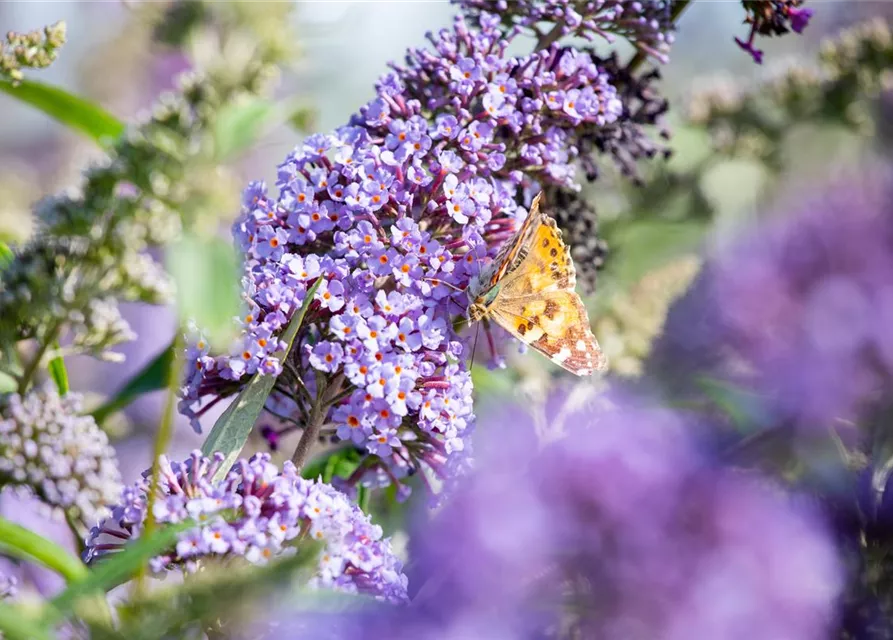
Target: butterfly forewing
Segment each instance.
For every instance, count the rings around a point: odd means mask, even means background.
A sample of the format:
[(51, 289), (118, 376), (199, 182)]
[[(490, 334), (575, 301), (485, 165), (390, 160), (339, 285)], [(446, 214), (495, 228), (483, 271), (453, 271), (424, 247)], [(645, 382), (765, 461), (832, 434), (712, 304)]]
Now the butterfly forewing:
[(569, 252), (553, 219), (542, 214), (529, 237), (528, 248), (524, 259), (520, 265), (506, 274), (501, 283), (501, 295), (508, 297), (515, 297), (540, 294), (548, 291), (561, 290), (570, 290), (573, 294), (576, 281), (575, 270)]
[(539, 209), (539, 203), (542, 194), (538, 194), (532, 202), (529, 212), (522, 225), (512, 238), (505, 243), (493, 262), (496, 267), (489, 281), (489, 287), (494, 286), (508, 273), (516, 269), (526, 256), (530, 245), (530, 237), (540, 223), (543, 216)]

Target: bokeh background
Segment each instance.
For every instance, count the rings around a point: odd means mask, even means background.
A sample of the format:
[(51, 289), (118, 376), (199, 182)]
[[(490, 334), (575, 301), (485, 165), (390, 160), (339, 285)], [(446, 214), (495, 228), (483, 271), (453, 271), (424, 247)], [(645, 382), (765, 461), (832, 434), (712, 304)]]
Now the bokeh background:
[[(671, 61), (664, 67), (662, 88), (671, 103), (667, 123), (674, 155), (665, 168), (646, 169), (647, 193), (631, 194), (629, 184), (609, 172), (585, 189), (598, 210), (610, 250), (591, 305), (596, 333), (618, 375), (635, 377), (672, 300), (683, 292), (697, 273), (703, 247), (717, 246), (755, 220), (774, 203), (828, 179), (878, 151), (877, 131), (812, 122), (790, 128), (780, 146), (786, 159), (783, 172), (745, 153), (730, 153), (703, 166), (712, 149), (709, 137), (689, 120), (701, 91), (737, 92), (764, 83), (798, 65), (814, 66), (822, 40), (872, 15), (893, 15), (893, 3), (849, 0), (813, 3), (815, 18), (804, 35), (765, 42), (766, 64), (758, 66), (731, 41), (732, 34), (745, 35), (739, 3), (704, 0), (694, 2), (680, 23)], [(219, 198), (217, 223), (224, 235), (237, 212), (240, 188), (252, 179), (274, 180), (277, 163), (308, 133), (329, 130), (341, 124), (370, 97), (375, 80), (407, 47), (424, 45), (423, 33), (448, 25), (456, 9), (446, 1), (325, 1), (297, 2), (289, 24), (280, 26), (293, 37), (299, 55), (278, 81), (275, 98), (287, 102), (300, 118), (268, 122), (252, 144), (230, 162), (226, 172), (212, 176)], [(138, 118), (186, 67), (185, 60), (152, 44), (149, 2), (40, 2), (8, 0), (0, 3), (0, 29), (25, 31), (60, 20), (68, 23), (68, 41), (56, 64), (33, 76), (90, 98), (124, 120)], [(0, 96), (0, 237), (18, 241), (32, 232), (30, 207), (40, 198), (77, 185), (84, 167), (102, 154), (93, 143), (6, 96)], [(177, 322), (171, 309), (129, 304), (124, 313), (141, 339), (120, 349), (127, 359), (122, 366), (79, 357), (68, 363), (73, 389), (95, 395), (98, 388), (111, 392), (169, 343)], [(148, 466), (163, 394), (145, 395), (113, 422), (125, 482)], [(545, 368), (521, 358), (512, 372), (476, 368), (477, 388), (485, 390), (481, 415), (508, 395), (536, 394)], [(177, 458), (202, 442), (185, 420), (178, 420), (171, 450)], [(4, 499), (0, 509), (18, 521), (34, 520), (14, 500)], [(679, 189), (667, 173), (696, 173), (696, 181)], [(254, 2), (255, 12), (274, 11), (278, 3)], [(694, 192), (699, 206), (709, 209), (709, 216), (691, 214)], [(641, 223), (617, 223), (648, 209)]]

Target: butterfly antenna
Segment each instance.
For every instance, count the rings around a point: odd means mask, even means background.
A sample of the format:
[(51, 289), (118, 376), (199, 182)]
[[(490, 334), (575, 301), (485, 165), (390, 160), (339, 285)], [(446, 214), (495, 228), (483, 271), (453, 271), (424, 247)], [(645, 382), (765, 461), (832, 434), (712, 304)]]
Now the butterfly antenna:
[(427, 278), (427, 280), (436, 284), (442, 284), (458, 292), (464, 292), (465, 290), (454, 285), (446, 281), (435, 278)]

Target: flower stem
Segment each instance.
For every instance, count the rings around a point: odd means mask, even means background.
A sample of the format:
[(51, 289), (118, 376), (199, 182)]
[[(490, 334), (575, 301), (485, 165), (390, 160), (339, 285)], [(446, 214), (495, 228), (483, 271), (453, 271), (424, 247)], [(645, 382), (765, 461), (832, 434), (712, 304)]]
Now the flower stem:
[(28, 364), (19, 382), (18, 391), (19, 395), (24, 395), (39, 367), (41, 361), (51, 344), (56, 340), (59, 324), (55, 323), (47, 332), (40, 344), (34, 357)]
[[(670, 21), (671, 26), (675, 25), (681, 15), (691, 3), (694, 0), (677, 0), (673, 5), (671, 10)], [(649, 54), (640, 48), (627, 65), (627, 72), (632, 73), (646, 60)]]
[(564, 23), (562, 22), (557, 22), (551, 30), (538, 40), (535, 51), (540, 51), (546, 49), (560, 39), (563, 33)]
[[(157, 498), (157, 493), (159, 484), (160, 468), (159, 458), (166, 452), (172, 438), (175, 407), (179, 382), (183, 344), (182, 332), (178, 329), (172, 348), (173, 356), (168, 374), (167, 384), (168, 390), (166, 402), (153, 446), (152, 470), (147, 499), (145, 529), (142, 535), (147, 537), (158, 527), (153, 514), (153, 508)], [(146, 574), (147, 566), (143, 564), (137, 578), (137, 592), (141, 592), (145, 586), (144, 582)]]
[(333, 401), (340, 394), (345, 374), (340, 373), (327, 385), (321, 385), (317, 394), (317, 398), (312, 408), (308, 422), (304, 429), (298, 444), (291, 459), (299, 473), (307, 460), (310, 451), (318, 436)]

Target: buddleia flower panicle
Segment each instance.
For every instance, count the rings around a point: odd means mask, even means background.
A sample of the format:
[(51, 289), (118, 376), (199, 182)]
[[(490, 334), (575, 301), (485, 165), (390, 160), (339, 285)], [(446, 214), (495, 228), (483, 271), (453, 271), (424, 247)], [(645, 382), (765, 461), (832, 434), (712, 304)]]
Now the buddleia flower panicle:
[[(271, 463), (269, 454), (257, 454), (248, 460), (240, 459), (220, 482), (212, 479), (223, 459), (222, 453), (208, 459), (196, 451), (183, 462), (170, 461), (167, 457), (161, 456), (158, 492), (152, 514), (156, 522), (162, 525), (194, 520), (201, 525), (182, 534), (173, 548), (149, 561), (152, 570), (158, 574), (177, 569), (192, 572), (199, 568), (203, 559), (222, 558), (242, 558), (254, 564), (262, 564), (282, 555), (292, 553), (301, 541), (319, 541), (325, 545), (310, 586), (371, 595), (394, 603), (407, 600), (407, 579), (388, 539), (383, 538), (381, 529), (344, 495), (325, 483), (301, 479), (291, 462), (286, 462), (281, 471)], [(141, 480), (125, 488), (110, 517), (94, 527), (87, 540), (85, 559), (90, 563), (119, 550), (128, 542), (140, 537), (145, 526), (151, 472), (146, 470)]]
[[(289, 424), (306, 428), (315, 405), (323, 406), (322, 435), (355, 446), (368, 455), (348, 484), (401, 484), (401, 497), (407, 494), (402, 479), (424, 468), (426, 477), (445, 478), (466, 464), (473, 419), (467, 345), (452, 323), (466, 314), (466, 285), (514, 232), (537, 188), (552, 185), (575, 189), (580, 132), (610, 127), (625, 111), (611, 76), (591, 53), (554, 43), (527, 55), (511, 56), (507, 50), (520, 31), (506, 30), (497, 15), (475, 11), (471, 17), (458, 16), (451, 28), (428, 34), (429, 47), (413, 49), (376, 84), (376, 96), (334, 133), (312, 135), (279, 165), (275, 193), (257, 181), (244, 192), (242, 212), (232, 231), (245, 257), (244, 296), (248, 310), (242, 321), (242, 337), (229, 353), (211, 356), (206, 347), (190, 349), (190, 370), (180, 407), (198, 429), (201, 415), (256, 373), (281, 376), (270, 401)], [(279, 335), (303, 300), (310, 283), (323, 278), (284, 371), (272, 354), (282, 347)]]
[[(667, 62), (670, 45), (674, 39), (671, 11), (672, 3), (668, 0), (646, 0), (631, 2), (623, 0), (452, 0), (472, 15), (487, 12), (499, 17), (504, 29), (509, 33), (520, 31), (529, 32), (541, 38), (554, 39), (575, 36), (590, 40), (601, 38), (612, 44), (618, 36), (628, 39), (635, 47), (662, 62)], [(549, 33), (544, 33), (543, 24)]]
[[(172, 301), (173, 282), (153, 254), (180, 236), (184, 227), (192, 228), (220, 194), (210, 193), (202, 179), (210, 164), (220, 164), (209, 152), (209, 137), (224, 106), (243, 96), (261, 93), (268, 86), (273, 68), (288, 52), (280, 46), (282, 28), (258, 35), (242, 33), (244, 25), (265, 22), (267, 18), (252, 19), (234, 3), (223, 3), (220, 7), (202, 6), (202, 23), (180, 32), (186, 42), (189, 29), (202, 28), (204, 41), (229, 43), (219, 55), (210, 55), (210, 64), (178, 75), (175, 90), (165, 93), (109, 146), (108, 157), (86, 170), (79, 188), (45, 199), (35, 205), (36, 231), (29, 240), (13, 248), (16, 256), (0, 275), (0, 335), (9, 342), (31, 339), (51, 344), (62, 330), (72, 338), (66, 350), (115, 359), (112, 347), (134, 337), (116, 309), (121, 300), (158, 304)], [(239, 50), (239, 56), (222, 55)]]
[(74, 392), (60, 397), (54, 386), (48, 385), (33, 390), (23, 397), (13, 393), (4, 399), (0, 421), (0, 487), (12, 488), (39, 499), (55, 513), (60, 512), (91, 526), (107, 513), (107, 506), (117, 500), (122, 486), (115, 453), (106, 435), (89, 415), (82, 415), (82, 397)]
[(593, 331), (603, 346), (612, 364), (612, 373), (621, 377), (638, 377), (643, 374), (645, 363), (653, 342), (661, 334), (670, 304), (683, 294), (697, 275), (701, 265), (699, 258), (693, 255), (687, 255), (676, 259), (661, 267), (650, 271), (626, 291), (611, 296), (603, 306), (604, 310), (595, 321)]
[(755, 48), (755, 40), (757, 35), (764, 36), (780, 36), (792, 31), (799, 34), (806, 28), (813, 14), (813, 10), (802, 6), (804, 0), (741, 0), (746, 13), (745, 23), (750, 25), (750, 33), (746, 40), (735, 37), (736, 44), (750, 55), (757, 64), (762, 64), (764, 52)]
[(15, 85), (21, 82), (24, 78), (23, 69), (41, 69), (49, 67), (55, 60), (58, 54), (58, 49), (62, 47), (66, 40), (66, 24), (61, 21), (41, 29), (23, 33), (11, 31), (7, 33), (5, 42), (0, 41), (0, 79), (7, 79)]

